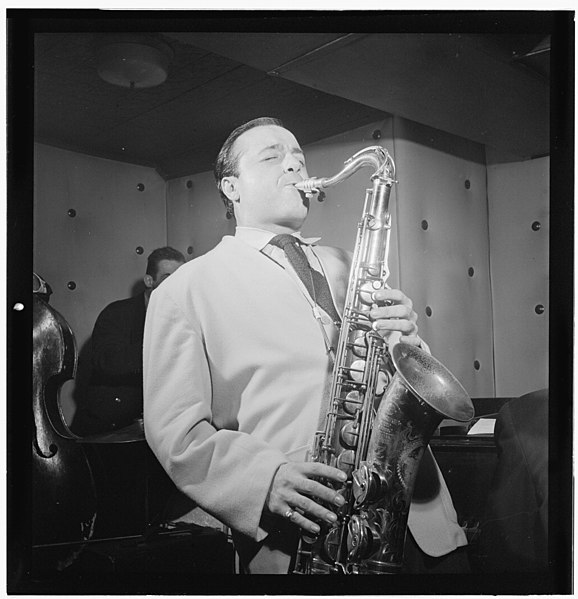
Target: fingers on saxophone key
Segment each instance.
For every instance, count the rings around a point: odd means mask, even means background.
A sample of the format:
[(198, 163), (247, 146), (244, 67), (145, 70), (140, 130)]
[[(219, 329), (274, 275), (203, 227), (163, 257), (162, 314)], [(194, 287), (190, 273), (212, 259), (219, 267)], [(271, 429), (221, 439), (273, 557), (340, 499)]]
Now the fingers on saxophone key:
[[(287, 500), (287, 506), (279, 514), (304, 530), (317, 535), (323, 526), (330, 525), (337, 521), (337, 515), (331, 510), (323, 506), (333, 506), (336, 510), (346, 502), (339, 490), (347, 479), (347, 475), (339, 469), (320, 463), (310, 462), (293, 465), (302, 475), (295, 480), (294, 493)], [(332, 486), (340, 487), (336, 491)]]
[(293, 499), (291, 503), (295, 512), (291, 519), (296, 524), (312, 532), (319, 532), (319, 525), (336, 523), (338, 517), (333, 510), (337, 510), (345, 504), (345, 499), (340, 491), (328, 487), (316, 481), (309, 480), (300, 491), (303, 494)]
[(309, 462), (303, 464), (304, 473), (311, 481), (311, 478), (324, 478), (343, 483), (347, 480), (347, 475), (342, 471), (336, 468), (317, 462)]
[(373, 307), (369, 312), (370, 318), (374, 320), (383, 319), (402, 319), (413, 320), (417, 318), (417, 314), (413, 311), (412, 307), (406, 304), (392, 304), (394, 305), (380, 306)]
[(391, 304), (400, 304), (412, 305), (412, 300), (400, 290), (385, 287), (374, 291), (372, 295), (373, 302), (384, 304), (388, 303)]
[(337, 521), (337, 515), (331, 511), (326, 509), (316, 503), (315, 506), (308, 510), (294, 509), (289, 515), (289, 510), (286, 514), (286, 518), (290, 515), (289, 520), (294, 524), (314, 534), (318, 534), (323, 526), (332, 525)]
[(372, 326), (373, 330), (377, 332), (382, 336), (395, 331), (399, 332), (406, 336), (417, 335), (418, 328), (414, 320), (380, 319), (373, 322)]
[(321, 530), (319, 525), (316, 523), (311, 521), (304, 516), (304, 512), (298, 508), (294, 509), (290, 507), (283, 513), (283, 517), (301, 528), (314, 534), (318, 534)]

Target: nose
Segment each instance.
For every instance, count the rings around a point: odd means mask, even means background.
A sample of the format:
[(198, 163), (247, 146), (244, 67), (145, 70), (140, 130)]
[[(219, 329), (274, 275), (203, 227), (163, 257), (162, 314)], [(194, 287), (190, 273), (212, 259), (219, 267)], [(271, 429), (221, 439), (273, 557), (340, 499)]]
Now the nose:
[(285, 156), (283, 165), (285, 172), (299, 172), (303, 167), (302, 163), (301, 163), (300, 159), (290, 152), (288, 152)]

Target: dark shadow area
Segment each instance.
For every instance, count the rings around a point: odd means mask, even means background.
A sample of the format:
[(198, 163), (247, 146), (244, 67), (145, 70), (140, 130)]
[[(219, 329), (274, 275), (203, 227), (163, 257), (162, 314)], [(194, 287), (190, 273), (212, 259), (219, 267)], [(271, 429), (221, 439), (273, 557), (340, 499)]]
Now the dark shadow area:
[(74, 389), (72, 395), (76, 408), (75, 416), (72, 421), (71, 428), (74, 432), (75, 426), (75, 419), (80, 409), (84, 408), (83, 404), (86, 400), (88, 395), (88, 389), (90, 385), (92, 350), (92, 340), (91, 337), (78, 349), (78, 357), (76, 375), (74, 381)]
[[(142, 278), (140, 278), (135, 281), (132, 286), (131, 291), (130, 297), (133, 297), (145, 291), (146, 288), (144, 282)], [(144, 275), (146, 273), (143, 273), (143, 277)]]

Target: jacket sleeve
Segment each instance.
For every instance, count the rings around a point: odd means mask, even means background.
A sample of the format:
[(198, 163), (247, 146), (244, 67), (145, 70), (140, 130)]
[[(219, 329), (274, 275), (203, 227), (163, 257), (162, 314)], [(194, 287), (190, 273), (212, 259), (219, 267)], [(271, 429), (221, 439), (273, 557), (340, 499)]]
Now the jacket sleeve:
[(268, 533), (260, 526), (263, 509), (271, 482), (278, 467), (288, 461), (284, 454), (250, 435), (236, 430), (216, 429), (213, 424), (211, 374), (200, 328), (195, 315), (184, 311), (162, 286), (151, 295), (146, 318), (143, 357), (144, 383), (144, 420), (146, 439), (158, 459), (178, 488), (191, 498), (206, 511), (230, 527), (258, 541), (262, 540)]
[(94, 370), (100, 375), (107, 377), (114, 382), (115, 378), (120, 377), (140, 375), (142, 371), (142, 344), (140, 340), (132, 339), (131, 330), (132, 318), (112, 303), (102, 311), (96, 321), (92, 336), (92, 362)]

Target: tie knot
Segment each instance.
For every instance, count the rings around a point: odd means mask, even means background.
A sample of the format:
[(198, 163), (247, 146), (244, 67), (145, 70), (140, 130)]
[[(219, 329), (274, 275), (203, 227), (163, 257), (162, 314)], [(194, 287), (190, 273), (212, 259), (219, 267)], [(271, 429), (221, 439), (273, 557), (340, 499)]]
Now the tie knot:
[(290, 234), (280, 234), (271, 239), (270, 244), (279, 247), (283, 249), (288, 245), (293, 244), (298, 244), (299, 240), (294, 236)]

